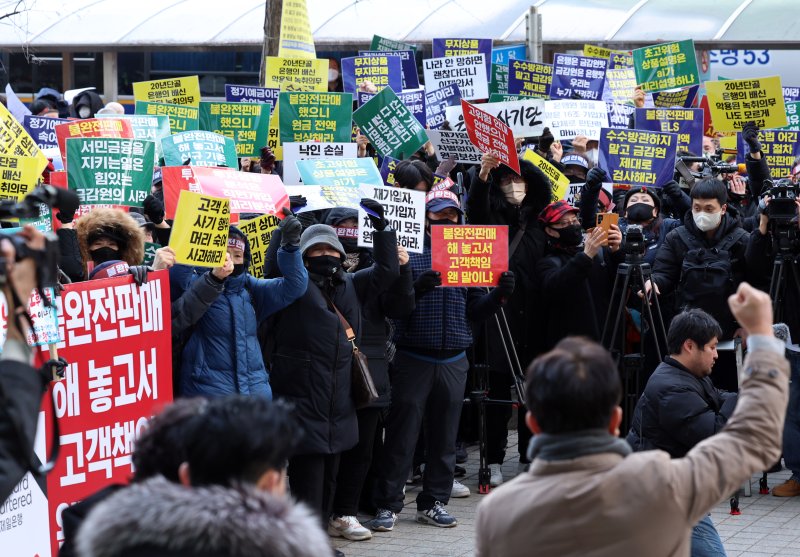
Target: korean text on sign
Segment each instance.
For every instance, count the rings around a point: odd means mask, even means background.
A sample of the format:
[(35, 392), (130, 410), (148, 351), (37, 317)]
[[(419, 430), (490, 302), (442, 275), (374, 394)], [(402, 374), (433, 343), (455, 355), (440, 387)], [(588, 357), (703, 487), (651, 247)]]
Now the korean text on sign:
[(331, 93), (301, 92), (299, 93), (281, 93), (279, 104), (279, 119), (280, 139), (281, 143), (292, 142), (322, 141), (327, 142), (350, 142), (352, 111), (352, 95), (348, 93)]
[(520, 168), (513, 133), (507, 125), (497, 118), (481, 110), (462, 99), (462, 107), (467, 131), (472, 142), (478, 149), (485, 153), (492, 153), (504, 164), (519, 174)]
[[(389, 226), (396, 231), (398, 244), (406, 248), (409, 252), (422, 253), (425, 229), (424, 225), (425, 213), (425, 193), (418, 191), (402, 188), (377, 185), (360, 185), (362, 196), (377, 201), (383, 205), (385, 218), (390, 222)], [(359, 247), (372, 247), (374, 230), (366, 212), (363, 208), (359, 206), (358, 243)]]
[(360, 127), (361, 131), (370, 141), (381, 155), (387, 155), (399, 158), (407, 158), (425, 144), (427, 138), (423, 127), (410, 111), (400, 100), (391, 88), (386, 87), (380, 92), (357, 110), (353, 115), (353, 121)]
[(176, 251), (176, 263), (207, 267), (220, 267), (224, 264), (227, 247), (230, 217), (229, 200), (182, 190), (180, 196), (170, 238), (170, 246)]
[(552, 79), (553, 66), (549, 64), (513, 59), (508, 62), (508, 93), (514, 95), (531, 96), (541, 98), (548, 98)]
[(549, 93), (551, 98), (572, 98), (574, 93), (587, 100), (601, 100), (608, 60), (599, 58), (594, 58), (564, 54), (556, 54), (554, 59), (552, 81)]
[(645, 92), (652, 92), (698, 85), (700, 82), (693, 39), (683, 41), (659, 44), (637, 49), (632, 52), (637, 82)]
[[(794, 161), (800, 153), (800, 131), (786, 130), (760, 130), (758, 138), (762, 148), (761, 152), (765, 158), (774, 179), (789, 177), (794, 166)], [(737, 162), (744, 163), (746, 154), (749, 153), (749, 148), (742, 138), (741, 133), (737, 133)]]
[(714, 128), (719, 131), (740, 131), (746, 122), (753, 120), (760, 129), (779, 128), (787, 125), (783, 95), (780, 76), (750, 79), (719, 81), (706, 83), (708, 101)]
[(256, 218), (241, 222), (238, 227), (244, 233), (248, 240), (251, 256), (249, 273), (258, 278), (264, 277), (264, 269), (266, 253), (271, 241), (272, 234), (277, 228), (280, 221), (275, 215), (266, 214)]
[(172, 134), (199, 129), (199, 108), (191, 106), (184, 106), (162, 103), (136, 101), (135, 106), (135, 115), (163, 115), (168, 116), (170, 129)]
[(677, 147), (677, 135), (672, 133), (661, 133), (636, 130), (602, 129), (599, 145), (599, 166), (608, 172), (612, 182), (617, 183), (661, 187), (673, 178)]
[(139, 82), (133, 84), (134, 100), (139, 101), (165, 103), (197, 107), (200, 102), (200, 89), (198, 75), (185, 77)]
[(431, 227), (432, 269), (441, 273), (442, 286), (483, 287), (496, 285), (502, 273), (508, 271), (508, 226), (448, 226), (444, 225)]

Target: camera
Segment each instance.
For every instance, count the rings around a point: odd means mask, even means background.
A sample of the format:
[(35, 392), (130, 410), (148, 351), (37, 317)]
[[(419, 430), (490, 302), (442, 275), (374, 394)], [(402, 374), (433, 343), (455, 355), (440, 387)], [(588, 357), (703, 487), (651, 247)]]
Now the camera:
[(798, 196), (798, 186), (788, 179), (781, 179), (776, 182), (769, 180), (764, 180), (764, 196), (769, 196), (770, 200), (764, 211), (769, 219), (769, 226), (773, 241), (778, 251), (791, 251), (796, 252), (800, 246), (798, 239), (798, 209), (796, 203)]
[(626, 258), (637, 259), (641, 258), (647, 252), (647, 246), (645, 240), (642, 225), (628, 224), (625, 235), (625, 240), (623, 248)]

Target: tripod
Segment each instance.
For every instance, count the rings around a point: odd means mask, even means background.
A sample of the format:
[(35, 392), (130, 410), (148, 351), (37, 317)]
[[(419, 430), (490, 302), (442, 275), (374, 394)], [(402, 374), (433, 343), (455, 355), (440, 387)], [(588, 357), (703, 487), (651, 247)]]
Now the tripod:
[(624, 314), (627, 300), (632, 292), (635, 296), (638, 291), (644, 292), (644, 285), (648, 280), (652, 280), (652, 270), (650, 264), (642, 261), (642, 253), (626, 253), (625, 263), (619, 264), (612, 292), (612, 299), (607, 312), (602, 335), (602, 343), (612, 354), (620, 367), (623, 383), (623, 413), (624, 421), (620, 430), (625, 432), (629, 427), (640, 392), (645, 359), (645, 344), (648, 333), (653, 332), (658, 359), (662, 360), (662, 346), (666, 349), (666, 331), (658, 298), (652, 289), (653, 306), (644, 295), (641, 300), (641, 330), (638, 351), (627, 355)]

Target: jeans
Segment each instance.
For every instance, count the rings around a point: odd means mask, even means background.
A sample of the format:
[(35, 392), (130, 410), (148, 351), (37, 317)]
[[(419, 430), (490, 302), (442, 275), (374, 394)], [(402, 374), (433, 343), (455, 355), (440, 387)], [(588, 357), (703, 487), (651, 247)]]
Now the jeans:
[(726, 553), (719, 535), (709, 514), (693, 527), (691, 538), (691, 557), (726, 557)]
[(791, 470), (793, 479), (800, 480), (800, 352), (787, 350), (786, 354), (791, 366), (791, 380), (788, 405), (783, 434), (783, 452), (786, 467)]

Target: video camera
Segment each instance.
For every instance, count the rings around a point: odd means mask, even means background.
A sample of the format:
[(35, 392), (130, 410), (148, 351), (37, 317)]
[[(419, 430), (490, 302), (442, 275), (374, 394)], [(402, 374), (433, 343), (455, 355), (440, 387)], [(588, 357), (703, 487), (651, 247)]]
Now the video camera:
[(647, 246), (645, 241), (643, 229), (641, 225), (629, 224), (626, 229), (625, 238), (623, 249), (626, 259), (626, 263), (640, 262), (647, 250)]
[(769, 218), (769, 227), (776, 247), (781, 251), (799, 251), (800, 245), (798, 238), (798, 209), (796, 203), (800, 188), (788, 179), (781, 179), (776, 182), (768, 179), (764, 181), (763, 195), (771, 198), (765, 209), (765, 213)]

